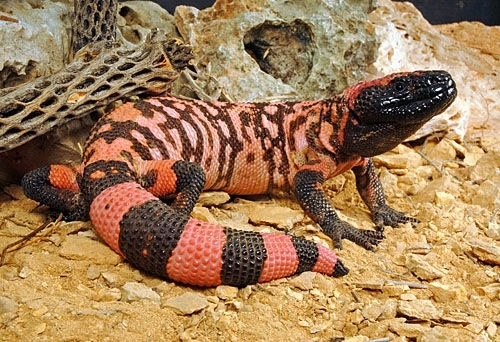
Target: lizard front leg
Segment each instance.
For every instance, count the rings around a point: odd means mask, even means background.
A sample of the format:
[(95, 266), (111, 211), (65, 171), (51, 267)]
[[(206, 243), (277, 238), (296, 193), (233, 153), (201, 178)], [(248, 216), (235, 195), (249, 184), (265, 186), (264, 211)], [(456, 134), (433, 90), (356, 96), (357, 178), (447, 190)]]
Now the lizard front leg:
[(378, 245), (379, 241), (384, 238), (383, 232), (379, 231), (362, 230), (354, 227), (339, 218), (323, 190), (322, 185), (325, 179), (322, 172), (309, 169), (303, 169), (298, 171), (294, 178), (294, 192), (299, 202), (304, 210), (315, 222), (319, 224), (325, 234), (329, 236), (333, 240), (335, 247), (342, 248), (341, 239), (347, 239), (369, 250), (373, 250), (374, 245)]
[(169, 206), (179, 213), (186, 216), (190, 215), (196, 203), (205, 184), (205, 173), (202, 167), (198, 164), (191, 162), (180, 160), (154, 160), (150, 161), (142, 161), (139, 183), (148, 191), (161, 198), (165, 198), (175, 194), (174, 200)]
[(384, 192), (378, 176), (376, 174), (372, 159), (370, 158), (366, 158), (363, 164), (352, 168), (355, 175), (357, 188), (359, 193), (371, 212), (373, 221), (378, 231), (383, 231), (385, 224), (396, 228), (400, 223), (413, 222), (419, 222), (417, 219), (407, 216), (403, 213), (396, 210), (390, 207), (386, 204)]

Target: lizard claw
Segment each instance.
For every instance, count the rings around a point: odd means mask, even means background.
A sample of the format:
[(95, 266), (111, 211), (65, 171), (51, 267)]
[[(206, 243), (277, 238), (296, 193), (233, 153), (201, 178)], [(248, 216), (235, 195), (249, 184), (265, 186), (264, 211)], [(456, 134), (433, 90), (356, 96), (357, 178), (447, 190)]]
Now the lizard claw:
[(356, 228), (352, 226), (348, 223), (343, 221), (337, 221), (335, 225), (330, 229), (325, 229), (324, 232), (332, 239), (334, 244), (337, 249), (342, 249), (342, 239), (347, 239), (368, 250), (374, 251), (374, 246), (377, 246), (381, 240), (385, 238), (385, 237), (382, 231), (364, 230)]
[(400, 223), (411, 222), (413, 227), (415, 228), (414, 222), (415, 223), (421, 222), (417, 219), (412, 217), (407, 216), (403, 213), (392, 208), (387, 205), (383, 205), (375, 210), (373, 214), (373, 221), (376, 227), (377, 231), (383, 232), (384, 228), (386, 225), (390, 226), (394, 228), (398, 227)]

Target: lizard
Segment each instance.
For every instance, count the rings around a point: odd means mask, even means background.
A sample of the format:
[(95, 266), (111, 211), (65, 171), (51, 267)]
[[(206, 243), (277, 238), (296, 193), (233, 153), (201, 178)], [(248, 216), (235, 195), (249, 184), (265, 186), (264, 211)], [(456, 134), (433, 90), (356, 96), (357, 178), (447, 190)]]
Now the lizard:
[[(350, 271), (330, 248), (290, 234), (253, 232), (232, 229), (189, 217), (202, 190), (222, 190), (234, 195), (246, 195), (283, 192), (293, 193), (303, 209), (332, 240), (335, 247), (342, 248), (342, 239), (347, 239), (371, 251), (384, 237), (384, 226), (396, 227), (402, 223), (419, 221), (390, 207), (387, 202), (371, 157), (390, 150), (402, 142), (433, 117), (442, 112), (453, 102), (457, 93), (455, 83), (447, 71), (433, 70), (396, 73), (348, 87), (341, 94), (327, 99), (290, 102), (237, 103), (180, 99), (169, 95), (148, 98), (122, 104), (99, 119), (91, 131), (86, 143), (81, 165), (52, 165), (29, 171), (22, 179), (22, 187), (28, 197), (63, 213), (66, 220), (90, 220), (99, 236), (114, 250), (136, 267), (152, 275), (194, 286), (214, 286), (225, 284), (239, 287), (294, 275), (306, 271), (318, 272), (335, 277), (346, 275)], [(340, 219), (323, 189), (324, 181), (349, 170), (353, 170), (358, 191), (371, 213), (376, 230), (359, 229)]]

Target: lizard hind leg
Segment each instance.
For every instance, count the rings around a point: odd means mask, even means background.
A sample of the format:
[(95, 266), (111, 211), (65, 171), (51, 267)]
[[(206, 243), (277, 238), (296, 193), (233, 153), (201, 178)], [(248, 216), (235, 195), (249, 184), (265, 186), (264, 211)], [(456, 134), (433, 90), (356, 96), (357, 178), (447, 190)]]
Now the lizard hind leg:
[(22, 179), (21, 184), (26, 196), (45, 205), (62, 212), (65, 220), (88, 220), (89, 214), (89, 205), (85, 200), (81, 193), (77, 181), (78, 169), (65, 165), (52, 165), (32, 170), (24, 175)]

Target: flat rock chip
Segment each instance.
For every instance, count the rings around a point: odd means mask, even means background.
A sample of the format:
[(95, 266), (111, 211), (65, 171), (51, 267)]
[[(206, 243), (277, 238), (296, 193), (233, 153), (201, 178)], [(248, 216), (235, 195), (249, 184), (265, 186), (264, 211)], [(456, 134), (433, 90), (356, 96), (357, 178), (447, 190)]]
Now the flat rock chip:
[(97, 264), (102, 264), (115, 265), (121, 262), (122, 258), (103, 243), (85, 237), (74, 235), (69, 235), (63, 243), (59, 251), (60, 256), (68, 259), (77, 260), (87, 260), (92, 263)]
[(168, 307), (172, 308), (181, 314), (185, 315), (189, 315), (202, 310), (207, 307), (209, 303), (205, 296), (196, 293), (190, 292), (183, 293), (185, 294), (168, 299), (165, 304)]
[(426, 321), (431, 320), (438, 320), (442, 316), (442, 312), (436, 308), (433, 304), (431, 300), (420, 300), (416, 300), (408, 301), (399, 301), (397, 310), (399, 314), (409, 317), (419, 319)]
[(160, 297), (158, 293), (157, 293), (147, 286), (141, 283), (137, 282), (126, 282), (122, 287), (121, 291), (122, 295), (121, 300), (130, 302), (140, 300), (150, 300), (159, 303), (160, 301)]

